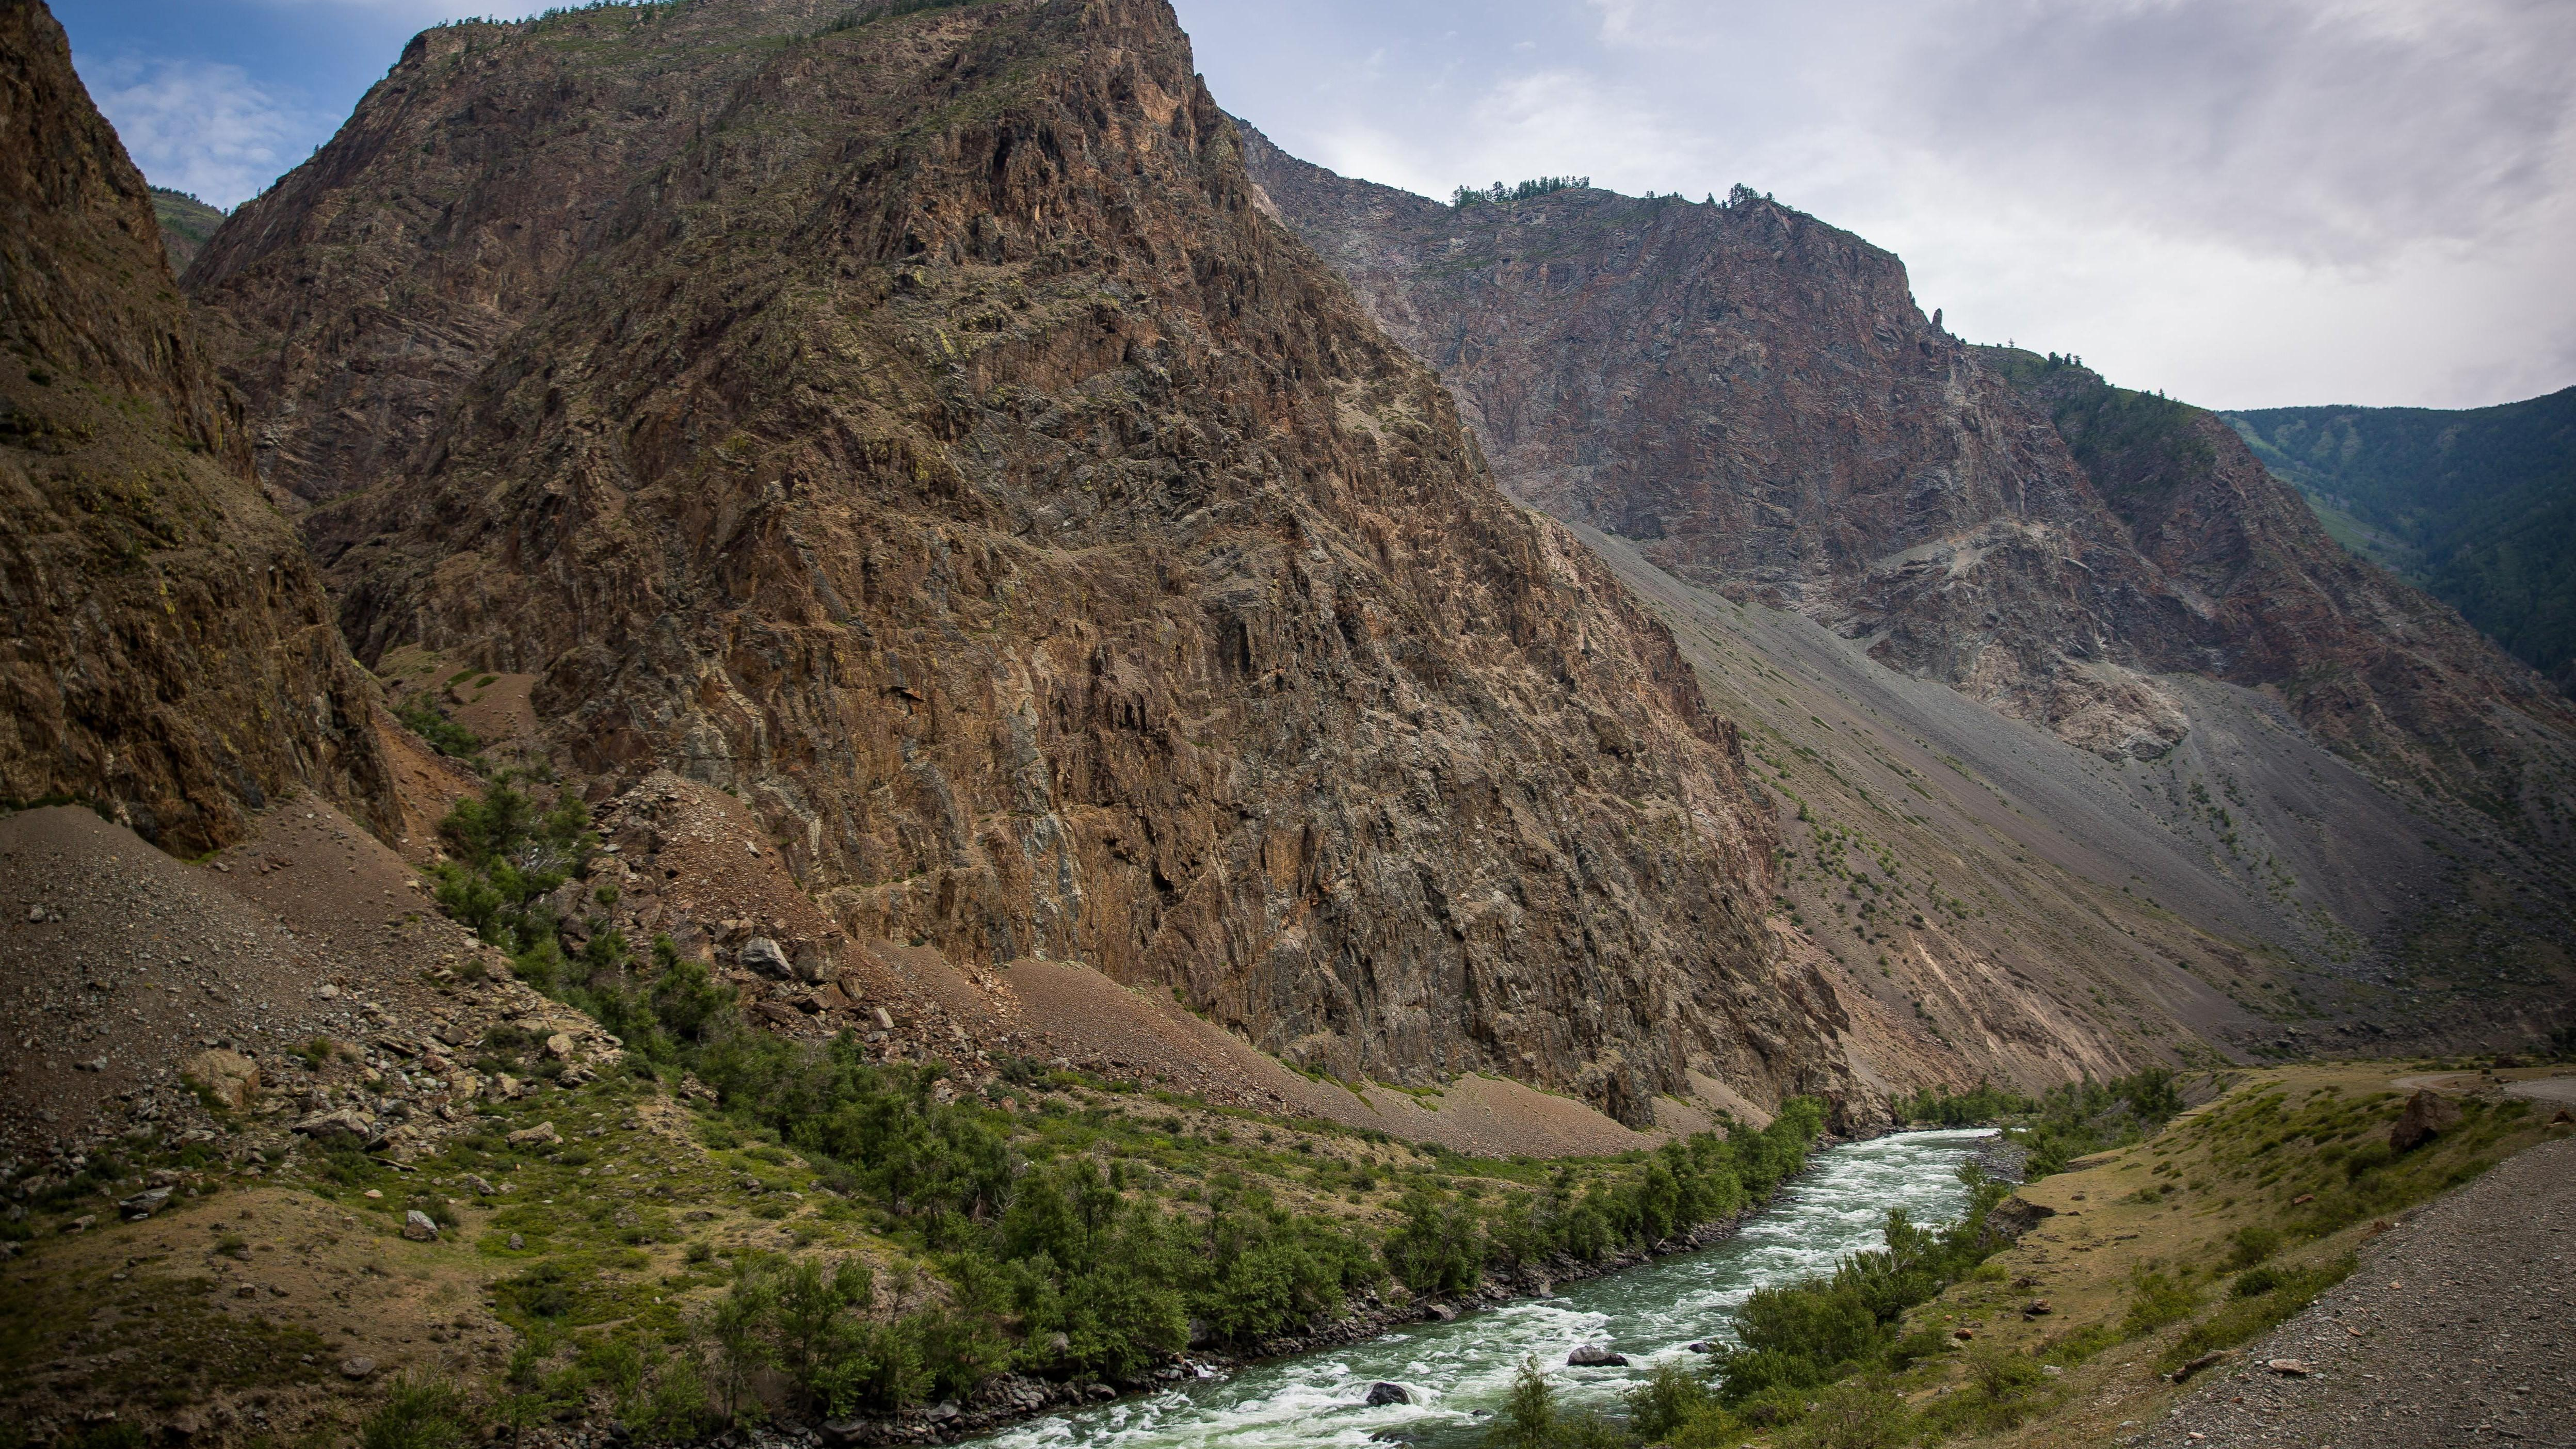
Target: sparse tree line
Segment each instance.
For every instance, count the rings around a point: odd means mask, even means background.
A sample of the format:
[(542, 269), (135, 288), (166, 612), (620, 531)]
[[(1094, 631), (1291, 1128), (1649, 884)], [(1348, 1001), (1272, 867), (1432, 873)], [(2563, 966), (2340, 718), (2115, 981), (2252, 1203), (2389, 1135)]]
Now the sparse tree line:
[(1511, 187), (1497, 181), (1484, 188), (1461, 186), (1452, 191), (1451, 206), (1461, 208), (1483, 204), (1498, 204), (1528, 200), (1561, 190), (1587, 188), (1592, 184), (1589, 176), (1546, 176), (1524, 180)]
[[(782, 1406), (818, 1416), (881, 1413), (972, 1394), (994, 1375), (1015, 1370), (1067, 1381), (1136, 1382), (1195, 1340), (1246, 1348), (1332, 1320), (1355, 1299), (1399, 1285), (1410, 1296), (1453, 1296), (1523, 1265), (1598, 1263), (1743, 1212), (1800, 1170), (1823, 1122), (1818, 1103), (1796, 1098), (1763, 1130), (1699, 1135), (1607, 1162), (1521, 1166), (1509, 1182), (1442, 1152), (1393, 1204), (1395, 1220), (1290, 1210), (1259, 1177), (1223, 1171), (1180, 1191), (1145, 1164), (1056, 1153), (983, 1096), (948, 1091), (944, 1066), (873, 1062), (855, 1036), (801, 1043), (746, 1026), (733, 991), (662, 936), (639, 954), (599, 920), (567, 921), (550, 908), (598, 845), (582, 803), (568, 791), (551, 801), (496, 783), (446, 817), (437, 900), (510, 956), (523, 980), (588, 1012), (623, 1042), (638, 1076), (692, 1076), (715, 1091), (720, 1118), (802, 1154), (834, 1195), (863, 1212), (872, 1230), (934, 1270), (891, 1291), (860, 1256), (740, 1256), (723, 1290), (691, 1313), (684, 1341), (612, 1349), (586, 1343), (572, 1369), (540, 1370), (559, 1353), (536, 1298), (516, 1303), (538, 1331), (514, 1368), (511, 1393), (553, 1403), (573, 1392), (606, 1392), (633, 1433), (668, 1439)], [(1015, 1061), (1004, 1074), (1042, 1095), (1062, 1077)]]

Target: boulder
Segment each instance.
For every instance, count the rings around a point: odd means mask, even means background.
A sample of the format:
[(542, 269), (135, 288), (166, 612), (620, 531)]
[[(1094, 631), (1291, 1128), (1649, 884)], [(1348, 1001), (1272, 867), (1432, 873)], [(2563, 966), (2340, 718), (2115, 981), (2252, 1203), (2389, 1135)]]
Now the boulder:
[(1367, 1393), (1365, 1400), (1366, 1406), (1375, 1407), (1413, 1403), (1409, 1390), (1397, 1383), (1380, 1381), (1372, 1384)]
[(129, 1221), (147, 1218), (165, 1206), (172, 1195), (173, 1188), (165, 1186), (150, 1189), (119, 1201), (118, 1209)]
[(411, 1209), (406, 1212), (401, 1235), (408, 1240), (433, 1243), (439, 1239), (439, 1231), (435, 1222), (425, 1213), (417, 1209)]
[(322, 1145), (361, 1145), (374, 1139), (377, 1129), (375, 1118), (359, 1109), (345, 1107), (311, 1115), (295, 1123), (292, 1129)]
[(2419, 1088), (2408, 1100), (2389, 1132), (2390, 1147), (2401, 1152), (2412, 1150), (2460, 1121), (2463, 1113), (2455, 1103), (2429, 1090)]
[(376, 1365), (372, 1359), (361, 1356), (351, 1356), (341, 1360), (338, 1365), (338, 1370), (343, 1377), (352, 1380), (363, 1380), (375, 1373)]
[(782, 980), (790, 979), (795, 975), (789, 957), (775, 940), (757, 936), (749, 939), (739, 949), (737, 959), (741, 966), (765, 977)]
[(543, 1047), (549, 1056), (559, 1060), (569, 1059), (576, 1050), (576, 1044), (573, 1037), (566, 1033), (558, 1032), (548, 1036)]
[(506, 1139), (509, 1145), (516, 1147), (560, 1146), (563, 1140), (552, 1121), (545, 1121), (533, 1126), (508, 1133)]
[(2266, 1361), (2265, 1368), (2274, 1374), (2293, 1377), (2302, 1377), (2310, 1375), (2313, 1371), (2312, 1365), (2302, 1360), (2287, 1358), (2275, 1358)]
[(187, 1058), (181, 1065), (182, 1076), (228, 1109), (241, 1112), (249, 1108), (262, 1082), (256, 1062), (235, 1052), (217, 1049), (199, 1052)]
[(1579, 1347), (1570, 1353), (1567, 1360), (1568, 1366), (1583, 1367), (1627, 1367), (1628, 1359), (1603, 1345), (1587, 1344)]

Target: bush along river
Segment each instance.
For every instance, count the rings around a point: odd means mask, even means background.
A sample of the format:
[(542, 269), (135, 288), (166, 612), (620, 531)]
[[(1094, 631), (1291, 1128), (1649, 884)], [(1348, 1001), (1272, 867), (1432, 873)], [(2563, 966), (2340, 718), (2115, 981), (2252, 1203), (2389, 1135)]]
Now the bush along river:
[[(1270, 1449), (1274, 1446), (1363, 1445), (1395, 1438), (1436, 1449), (1471, 1446), (1505, 1398), (1523, 1358), (1534, 1357), (1557, 1387), (1561, 1408), (1618, 1413), (1621, 1397), (1663, 1362), (1698, 1358), (1690, 1344), (1724, 1335), (1735, 1307), (1755, 1290), (1827, 1272), (1848, 1253), (1882, 1248), (1887, 1211), (1901, 1207), (1919, 1225), (1957, 1218), (1969, 1195), (1956, 1170), (1994, 1135), (1988, 1129), (1903, 1133), (1830, 1148), (1723, 1243), (1566, 1286), (1557, 1293), (1442, 1322), (1408, 1324), (1362, 1342), (1271, 1360), (1140, 1398), (1034, 1419), (971, 1442), (985, 1449)], [(1570, 1367), (1567, 1356), (1585, 1346), (1601, 1346), (1626, 1359), (1625, 1366)], [(1368, 1403), (1378, 1383), (1401, 1385), (1409, 1402)]]

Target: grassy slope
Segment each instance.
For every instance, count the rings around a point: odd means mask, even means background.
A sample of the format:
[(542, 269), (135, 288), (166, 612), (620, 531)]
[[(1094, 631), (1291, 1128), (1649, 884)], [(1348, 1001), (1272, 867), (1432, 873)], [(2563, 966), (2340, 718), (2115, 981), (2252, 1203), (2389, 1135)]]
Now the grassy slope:
[[(2349, 1255), (2384, 1221), (2472, 1178), (2511, 1153), (2546, 1139), (2545, 1113), (2527, 1102), (2471, 1100), (2462, 1125), (2403, 1158), (2386, 1152), (2385, 1133), (2405, 1101), (2388, 1065), (2312, 1064), (2251, 1072), (2227, 1094), (2177, 1118), (2158, 1136), (2024, 1186), (2017, 1195), (2055, 1214), (1909, 1319), (1909, 1327), (1968, 1328), (1977, 1336), (1903, 1383), (1918, 1410), (1938, 1411), (1957, 1399), (1966, 1442), (2045, 1446), (2099, 1445), (2131, 1421), (2149, 1423), (2183, 1391), (2163, 1377), (2198, 1352), (2255, 1337), (2348, 1271)], [(2046, 1364), (2020, 1399), (2028, 1424), (1977, 1432), (1982, 1363), (2000, 1352)], [(2288, 1282), (2269, 1293), (2236, 1297), (2233, 1286), (2247, 1270), (2267, 1270)], [(2279, 1234), (2278, 1245), (2258, 1256), (2261, 1229)], [(2037, 1317), (2021, 1310), (2042, 1298), (2051, 1310)], [(2167, 1312), (2181, 1315), (2151, 1328), (2145, 1324)], [(2250, 1248), (2237, 1241), (2249, 1229), (2258, 1233)]]
[[(656, 1385), (710, 1380), (707, 1311), (745, 1271), (854, 1260), (874, 1274), (876, 1295), (862, 1316), (880, 1323), (956, 1300), (959, 1253), (932, 1248), (896, 1206), (850, 1186), (845, 1168), (788, 1149), (774, 1133), (632, 1073), (477, 1107), (474, 1127), (406, 1170), (353, 1151), (301, 1147), (266, 1164), (227, 1159), (239, 1144), (195, 1143), (169, 1153), (136, 1144), (8, 1224), (17, 1246), (0, 1300), (0, 1442), (73, 1442), (80, 1411), (110, 1407), (147, 1420), (215, 1401), (258, 1402), (279, 1434), (342, 1436), (373, 1410), (396, 1372), (433, 1374), (466, 1386), (471, 1419), (504, 1424), (527, 1413), (623, 1421), (644, 1434)], [(1206, 1224), (1217, 1203), (1323, 1218), (1372, 1249), (1401, 1227), (1408, 1201), (1495, 1218), (1547, 1194), (1629, 1183), (1650, 1171), (1646, 1158), (1480, 1161), (1309, 1121), (1289, 1122), (1065, 1073), (1028, 1074), (974, 1102), (1028, 1164), (1101, 1163), (1120, 1173), (1129, 1204), (1161, 1203), (1185, 1224)], [(120, 1223), (114, 1204), (159, 1172), (179, 1185), (171, 1207), (148, 1222)], [(418, 1207), (445, 1223), (439, 1242), (405, 1241), (404, 1213)], [(479, 1065), (539, 1073), (539, 1050), (532, 1042)], [(273, 1099), (232, 1124), (242, 1135), (294, 1112)], [(561, 1142), (512, 1145), (508, 1134), (552, 1123)], [(354, 1355), (379, 1366), (365, 1382), (344, 1378), (338, 1365)], [(770, 1408), (788, 1407), (783, 1384), (769, 1383)]]
[(222, 223), (225, 213), (187, 193), (155, 186), (151, 190), (151, 199), (173, 274), (183, 272), (207, 240)]

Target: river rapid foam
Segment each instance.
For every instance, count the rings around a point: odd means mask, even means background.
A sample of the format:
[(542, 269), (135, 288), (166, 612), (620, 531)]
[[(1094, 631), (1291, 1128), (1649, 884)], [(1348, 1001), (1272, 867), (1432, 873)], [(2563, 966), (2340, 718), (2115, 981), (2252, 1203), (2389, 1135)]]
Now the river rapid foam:
[[(1409, 1324), (1363, 1342), (1272, 1360), (1140, 1398), (1027, 1421), (970, 1443), (986, 1449), (1270, 1449), (1368, 1445), (1372, 1435), (1390, 1431), (1433, 1449), (1464, 1449), (1503, 1401), (1521, 1360), (1532, 1355), (1556, 1383), (1562, 1407), (1616, 1411), (1620, 1396), (1666, 1360), (1696, 1360), (1687, 1344), (1724, 1335), (1732, 1310), (1756, 1289), (1827, 1271), (1843, 1255), (1882, 1247), (1885, 1213), (1900, 1206), (1918, 1223), (1942, 1223), (1958, 1215), (1967, 1196), (1956, 1170), (1992, 1132), (1971, 1130), (1901, 1133), (1828, 1149), (1732, 1237), (1714, 1246), (1563, 1287), (1556, 1295), (1465, 1315), (1453, 1322)], [(1604, 1344), (1629, 1358), (1628, 1368), (1569, 1368), (1566, 1355), (1583, 1344)], [(1362, 1400), (1378, 1380), (1403, 1384), (1414, 1402), (1370, 1408)]]

